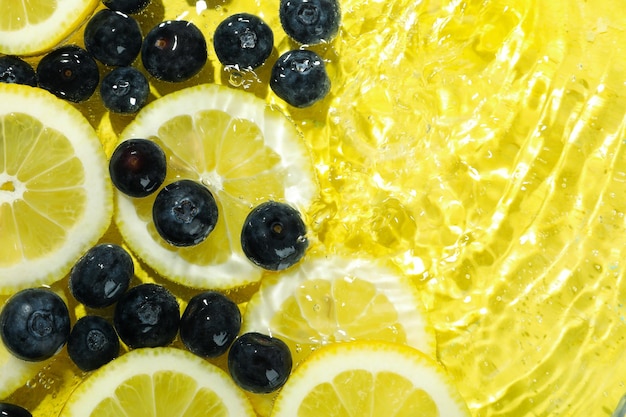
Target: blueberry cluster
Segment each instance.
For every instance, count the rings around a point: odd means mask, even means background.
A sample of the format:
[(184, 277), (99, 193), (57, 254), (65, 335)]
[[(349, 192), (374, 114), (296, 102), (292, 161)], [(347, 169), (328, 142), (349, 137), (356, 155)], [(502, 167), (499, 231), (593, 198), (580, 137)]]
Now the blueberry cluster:
[[(135, 113), (146, 104), (149, 94), (149, 83), (144, 74), (132, 65), (140, 54), (145, 71), (156, 79), (169, 82), (179, 82), (187, 80), (200, 72), (207, 60), (207, 43), (201, 31), (193, 23), (183, 20), (165, 21), (152, 28), (143, 38), (140, 26), (131, 15), (142, 11), (151, 0), (102, 0), (107, 8), (96, 13), (84, 27), (84, 48), (74, 45), (61, 46), (43, 57), (35, 70), (26, 62), (17, 57), (5, 56), (0, 58), (0, 81), (39, 86), (66, 100), (78, 103), (90, 98), (99, 85), (103, 104), (112, 112), (126, 114)], [(260, 17), (246, 13), (238, 13), (225, 18), (216, 28), (213, 38), (213, 46), (220, 63), (226, 67), (253, 70), (264, 64), (273, 52), (274, 37), (271, 29)], [(285, 53), (276, 60), (271, 71), (270, 86), (276, 95), (294, 107), (309, 107), (329, 94), (331, 84), (322, 58), (315, 52), (301, 47)], [(304, 46), (330, 42), (336, 35), (341, 21), (338, 0), (281, 0), (279, 10), (281, 26), (292, 40)], [(98, 62), (111, 69), (101, 81)]]
[[(298, 211), (289, 205), (272, 200), (261, 204), (251, 210), (244, 222), (241, 234), (241, 245), (246, 256), (256, 265), (269, 270), (283, 270), (295, 264), (303, 257), (308, 246), (306, 235), (306, 227)], [(219, 214), (217, 201), (209, 189), (198, 181), (181, 179), (165, 185), (157, 194), (152, 207), (152, 219), (158, 234), (169, 244), (180, 247), (193, 246), (203, 242), (215, 228)], [(165, 153), (156, 142), (146, 139), (135, 138), (122, 141), (112, 154), (109, 164), (109, 172), (113, 183), (120, 191), (133, 198), (145, 197), (155, 192), (163, 183), (166, 177), (167, 167)]]
[[(181, 316), (178, 300), (166, 287), (152, 283), (142, 283), (129, 288), (135, 271), (130, 255), (120, 246), (102, 243), (93, 247), (72, 267), (69, 278), (69, 291), (75, 299), (93, 311), (70, 325), (70, 314), (64, 300), (52, 290), (45, 288), (33, 288), (22, 290), (8, 299), (0, 315), (0, 336), (8, 351), (18, 358), (28, 361), (40, 361), (53, 357), (66, 345), (69, 356), (78, 368), (86, 372), (97, 369), (117, 357), (120, 352), (120, 339), (129, 349), (146, 348), (171, 345), (178, 334), (183, 345), (191, 352), (201, 357), (212, 358), (228, 353), (228, 367), (235, 382), (243, 389), (254, 392), (271, 392), (279, 388), (286, 382), (292, 367), (292, 358), (287, 345), (279, 339), (258, 333), (247, 333), (240, 335), (242, 317), (238, 306), (223, 294), (208, 289), (192, 297)], [(26, 416), (19, 407), (0, 403), (0, 414), (19, 417)], [(114, 306), (112, 323), (97, 313), (97, 308)]]

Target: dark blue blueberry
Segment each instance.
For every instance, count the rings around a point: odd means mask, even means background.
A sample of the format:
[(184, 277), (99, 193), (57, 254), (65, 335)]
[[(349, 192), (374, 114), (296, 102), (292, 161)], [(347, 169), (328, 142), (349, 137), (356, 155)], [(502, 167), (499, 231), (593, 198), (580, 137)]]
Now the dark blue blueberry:
[(131, 64), (138, 55), (142, 44), (142, 35), (139, 25), (136, 20), (122, 13), (106, 9), (103, 9), (96, 13), (89, 21), (85, 27), (84, 36), (85, 49), (95, 58), (106, 65), (113, 66), (127, 66)]
[(107, 8), (127, 14), (134, 14), (139, 12), (144, 9), (150, 4), (151, 0), (102, 0), (102, 2)]
[(269, 270), (280, 270), (288, 268), (298, 262), (303, 256), (308, 246), (308, 240), (306, 236), (306, 227), (298, 211), (287, 204), (271, 201), (262, 204), (253, 209), (247, 217), (242, 228), (241, 239), (242, 248), (247, 257), (255, 264)]
[(141, 52), (142, 62), (148, 73), (157, 79), (172, 82), (178, 82), (187, 80), (199, 72), (205, 64), (207, 59), (207, 47), (205, 39), (202, 33), (195, 25), (190, 22), (180, 20), (162, 22), (151, 30), (146, 36), (143, 43)]
[(238, 306), (223, 294), (213, 291), (207, 291), (194, 296), (189, 302), (182, 316), (180, 326), (180, 337), (187, 349), (197, 355), (205, 357), (216, 357), (225, 353), (237, 336), (241, 327), (241, 316)]
[(149, 85), (147, 79), (140, 71), (133, 67), (119, 67), (114, 70), (105, 76), (100, 85), (100, 91), (101, 97), (106, 108), (113, 112), (126, 114), (135, 113), (141, 109), (147, 101), (149, 93)]
[(132, 288), (124, 294), (117, 304), (114, 313), (114, 326), (121, 340), (130, 348), (152, 347), (165, 346), (173, 341), (178, 331), (180, 319), (179, 305), (175, 297), (165, 288), (157, 284), (145, 283)]
[(0, 335), (7, 350), (17, 357), (27, 361), (42, 361), (55, 355), (66, 344), (70, 331), (70, 321), (68, 309), (64, 301), (56, 294), (50, 290), (41, 288), (31, 288), (19, 292), (12, 296), (6, 303), (0, 314)]
[(241, 335), (231, 346), (228, 357), (228, 366), (230, 374), (236, 384), (243, 389), (255, 393), (269, 393), (275, 391), (284, 385), (290, 375), (292, 367), (292, 357), (288, 346), (280, 339), (253, 332)]
[(241, 13), (230, 16), (220, 23), (215, 31), (213, 43), (216, 54), (220, 62), (227, 67), (229, 65), (236, 66), (240, 69), (249, 68), (253, 69), (258, 67), (263, 64), (272, 52), (274, 39), (272, 30), (266, 23), (257, 16), (245, 13)]
[(322, 60), (315, 52), (308, 50), (292, 50), (279, 57), (272, 69), (270, 81), (270, 86), (274, 93), (289, 104), (295, 107), (301, 108), (310, 106), (325, 97), (330, 90), (331, 83)]
[(2, 56), (0, 59), (0, 82), (21, 84), (33, 86), (37, 86), (37, 79), (36, 72), (30, 64), (18, 57), (12, 56)]
[(0, 403), (0, 416), (5, 417), (32, 417), (32, 414), (27, 410), (17, 405), (1, 402)]
[(192, 246), (204, 241), (215, 227), (218, 217), (218, 210), (216, 202), (211, 192), (206, 187), (199, 183), (191, 180), (179, 180), (164, 187), (157, 196), (153, 205), (153, 219), (157, 232), (169, 243), (176, 246)]
[(97, 316), (84, 316), (75, 323), (70, 334), (67, 346), (68, 354), (72, 361), (83, 371), (91, 371), (97, 369), (106, 364), (118, 356), (120, 347), (119, 340), (114, 328), (108, 321), (101, 317)]
[(39, 63), (37, 69), (37, 75), (40, 87), (49, 91), (58, 97), (65, 99), (72, 102), (81, 102), (88, 99), (92, 95), (99, 83), (99, 72), (98, 67), (95, 61), (86, 50), (74, 45), (67, 45), (52, 51), (43, 57)]
[(125, 249), (115, 244), (100, 244), (91, 248), (75, 264), (70, 273), (69, 282), (69, 289), (76, 300), (90, 308), (101, 308), (109, 306), (118, 301), (127, 289), (134, 274), (134, 266), (131, 257)]
[(144, 197), (149, 195), (156, 191), (162, 184), (166, 176), (167, 166), (165, 153), (157, 143), (146, 139), (130, 139), (120, 143), (114, 151), (109, 162), (109, 171), (111, 179), (116, 188), (122, 192), (132, 197)]
[(323, 42), (329, 42), (337, 34), (340, 22), (340, 8), (337, 0), (280, 0), (279, 13), (281, 24), (286, 34), (299, 43), (311, 45)]

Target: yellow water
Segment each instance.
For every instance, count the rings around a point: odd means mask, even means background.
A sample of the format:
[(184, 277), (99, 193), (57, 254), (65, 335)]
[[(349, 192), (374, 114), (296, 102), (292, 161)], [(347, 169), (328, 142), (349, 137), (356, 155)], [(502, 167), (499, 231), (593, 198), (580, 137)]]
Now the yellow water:
[[(311, 211), (311, 230), (329, 252), (390, 258), (415, 280), (438, 335), (438, 356), (456, 381), (474, 416), (608, 416), (626, 390), (626, 343), (625, 304), (626, 192), (626, 6), (613, 0), (412, 1), (343, 0), (343, 26), (335, 42), (315, 49), (325, 57), (333, 85), (330, 98), (309, 110), (295, 110), (284, 107), (304, 133), (314, 155), (323, 194)], [(140, 18), (145, 31), (158, 21), (180, 17), (193, 21), (209, 36), (223, 17), (241, 10), (260, 14), (276, 32), (276, 55), (294, 46), (283, 35), (274, 6), (260, 0), (209, 0), (205, 3), (179, 0), (164, 5), (156, 1)], [(53, 416), (81, 376), (63, 353), (28, 384), (50, 386), (45, 391), (23, 387), (10, 398), (35, 408), (35, 416)], [(282, 107), (268, 90), (269, 64), (254, 74), (226, 74), (217, 63), (209, 41), (210, 65), (186, 85), (201, 82), (234, 83)], [(131, 118), (105, 114), (96, 96), (80, 107), (104, 138), (120, 132)], [(163, 94), (183, 86), (154, 82), (153, 93)], [(145, 265), (139, 275), (143, 280), (158, 280)], [(184, 299), (188, 291), (168, 284)], [(119, 239), (114, 228), (106, 238)], [(247, 293), (234, 294), (243, 302)], [(104, 143), (109, 153), (113, 143)]]

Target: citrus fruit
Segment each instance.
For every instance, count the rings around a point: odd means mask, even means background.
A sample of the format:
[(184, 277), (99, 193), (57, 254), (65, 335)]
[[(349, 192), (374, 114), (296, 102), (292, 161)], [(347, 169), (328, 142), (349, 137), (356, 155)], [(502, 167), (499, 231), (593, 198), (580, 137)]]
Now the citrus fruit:
[(337, 256), (319, 257), (315, 256), (309, 258), (293, 269), (280, 275), (265, 277), (258, 292), (253, 295), (246, 308), (243, 328), (244, 332), (256, 331), (283, 339), (291, 349), (295, 365), (318, 347), (331, 343), (364, 339), (403, 343), (423, 351), (427, 355), (433, 356), (435, 351), (435, 334), (424, 317), (419, 297), (415, 288), (408, 278), (390, 267), (366, 259), (348, 259)]
[(125, 240), (133, 251), (159, 273), (167, 278), (191, 287), (227, 289), (258, 281), (263, 271), (247, 259), (241, 247), (240, 238), (243, 223), (253, 207), (270, 200), (285, 202), (304, 212), (318, 191), (315, 175), (309, 153), (294, 125), (282, 114), (252, 94), (216, 85), (205, 84), (180, 90), (157, 99), (145, 107), (121, 134), (120, 140), (139, 138), (154, 140), (164, 151), (167, 158), (167, 175), (161, 188), (179, 179), (191, 179), (204, 184), (215, 197), (218, 207), (218, 218), (216, 226), (205, 240), (197, 245), (182, 247), (167, 243), (157, 232), (152, 217), (152, 207), (158, 191), (144, 198), (132, 198), (118, 191), (116, 195), (117, 207), (116, 222)]
[(141, 417), (164, 416), (221, 416), (254, 417), (254, 413), (248, 400), (225, 372), (218, 367), (184, 350), (167, 348), (148, 348), (133, 350), (97, 370), (74, 391), (62, 410), (60, 417), (75, 417), (126, 416)]
[(87, 120), (71, 105), (40, 89), (16, 84), (0, 84), (0, 293), (8, 294), (25, 287), (51, 283), (63, 277), (85, 250), (99, 239), (110, 223), (112, 211), (112, 191), (106, 168), (106, 157), (95, 132)]
[(295, 370), (277, 397), (271, 417), (306, 417), (311, 416), (342, 417), (352, 416), (439, 417), (470, 416), (468, 409), (453, 383), (440, 365), (419, 351), (404, 345), (376, 342), (360, 341), (334, 344), (323, 348), (311, 355), (308, 360)]
[(0, 53), (15, 55), (32, 55), (44, 52), (54, 47), (66, 38), (80, 26), (91, 14), (99, 3), (99, 0), (0, 0), (0, 40)]

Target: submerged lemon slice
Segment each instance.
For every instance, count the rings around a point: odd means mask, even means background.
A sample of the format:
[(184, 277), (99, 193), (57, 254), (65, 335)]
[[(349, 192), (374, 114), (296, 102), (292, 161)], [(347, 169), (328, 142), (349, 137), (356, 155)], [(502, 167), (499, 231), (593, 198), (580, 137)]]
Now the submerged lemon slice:
[(247, 304), (244, 320), (244, 331), (255, 331), (279, 337), (289, 345), (296, 364), (320, 346), (332, 343), (356, 340), (379, 340), (409, 345), (431, 356), (435, 354), (435, 339), (434, 332), (422, 313), (422, 304), (415, 288), (407, 277), (392, 269), (364, 259), (347, 259), (335, 256), (309, 258), (293, 269), (282, 274), (265, 277), (259, 290)]
[(225, 372), (216, 366), (186, 351), (173, 348), (146, 348), (132, 351), (109, 363), (96, 371), (75, 390), (61, 412), (60, 417), (94, 417), (117, 416), (149, 417), (164, 416), (210, 416), (254, 417), (254, 413), (248, 400)]
[(51, 283), (63, 277), (86, 249), (100, 238), (110, 223), (112, 212), (112, 191), (106, 168), (106, 157), (95, 132), (89, 123), (74, 107), (42, 90), (22, 85), (0, 84), (0, 293), (8, 294), (25, 287)]
[(312, 416), (339, 417), (357, 416), (432, 417), (469, 417), (469, 412), (451, 380), (439, 365), (419, 351), (403, 345), (387, 343), (361, 341), (330, 345), (317, 351), (292, 374), (278, 396), (272, 412), (272, 417), (307, 417)]
[(167, 175), (163, 186), (182, 178), (199, 181), (210, 189), (218, 203), (218, 220), (215, 228), (203, 243), (189, 247), (177, 247), (169, 244), (158, 235), (152, 220), (152, 206), (158, 191), (146, 198), (131, 198), (118, 191), (116, 221), (125, 240), (135, 253), (163, 276), (188, 286), (227, 289), (258, 281), (263, 271), (247, 259), (241, 248), (240, 235), (245, 218), (253, 207), (268, 200), (283, 201), (297, 208), (304, 214), (318, 190), (310, 155), (294, 125), (281, 113), (266, 105), (264, 101), (251, 94), (216, 85), (207, 84), (183, 89), (154, 101), (143, 109), (121, 135), (121, 140), (133, 138), (151, 139), (162, 147), (167, 157)]
[(0, 0), (0, 49), (0, 53), (15, 55), (32, 55), (44, 52), (51, 49), (62, 41), (78, 28), (81, 23), (89, 17), (99, 3), (99, 0)]

